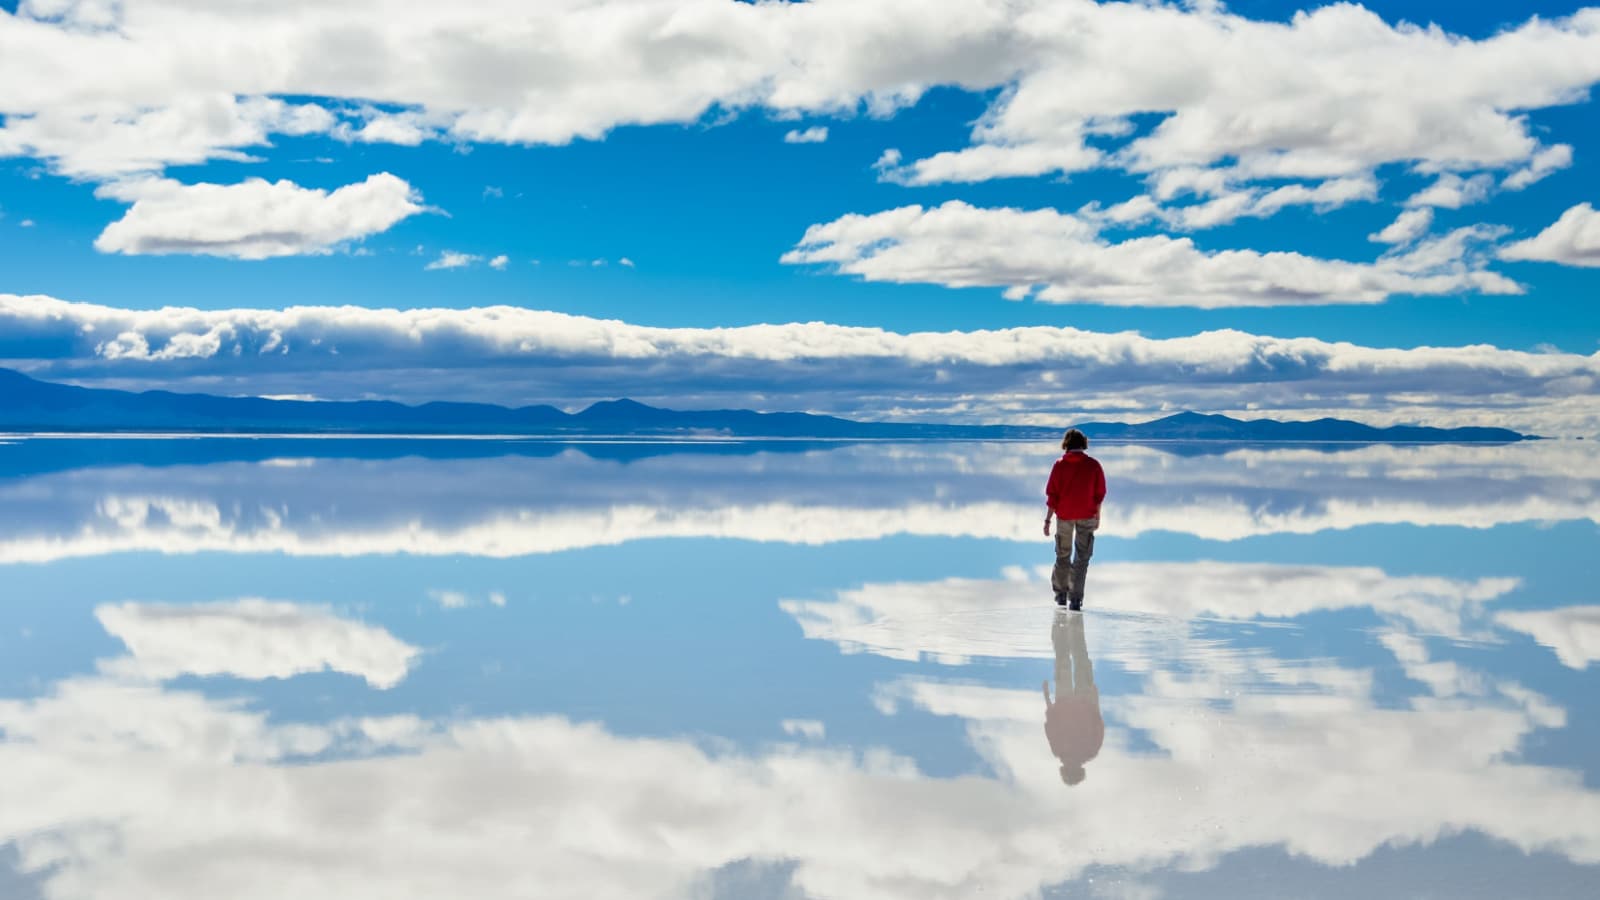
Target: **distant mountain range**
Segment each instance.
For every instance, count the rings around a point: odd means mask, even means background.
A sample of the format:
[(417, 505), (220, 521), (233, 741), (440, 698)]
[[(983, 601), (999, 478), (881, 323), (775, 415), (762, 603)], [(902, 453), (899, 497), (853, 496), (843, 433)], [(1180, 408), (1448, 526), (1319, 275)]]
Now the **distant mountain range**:
[(1310, 421), (1238, 420), (1226, 416), (1183, 412), (1157, 420), (1134, 424), (1094, 422), (1076, 426), (1092, 437), (1109, 440), (1221, 440), (1259, 442), (1509, 442), (1536, 438), (1506, 429), (1484, 427), (1438, 428), (1419, 426), (1395, 426), (1380, 428), (1346, 420), (1325, 418)]
[[(1033, 426), (857, 422), (837, 417), (799, 413), (762, 413), (746, 410), (674, 411), (623, 399), (596, 403), (575, 414), (547, 405), (511, 408), (487, 404), (436, 402), (413, 406), (387, 401), (311, 401), (96, 389), (39, 381), (14, 370), (0, 369), (0, 430), (15, 432), (91, 432), (282, 433), (573, 436), (797, 438), (860, 439), (929, 438), (956, 439), (1056, 439), (1064, 429)], [(1511, 430), (1491, 428), (1374, 427), (1333, 418), (1310, 422), (1242, 421), (1223, 416), (1187, 412), (1143, 423), (1090, 422), (1078, 425), (1090, 438), (1116, 440), (1216, 440), (1268, 442), (1511, 442), (1529, 438)]]

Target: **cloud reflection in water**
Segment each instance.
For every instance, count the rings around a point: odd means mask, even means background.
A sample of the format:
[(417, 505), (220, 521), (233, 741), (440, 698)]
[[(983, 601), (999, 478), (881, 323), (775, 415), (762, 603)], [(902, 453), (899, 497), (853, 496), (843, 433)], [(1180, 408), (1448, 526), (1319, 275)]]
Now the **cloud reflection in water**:
[[(1037, 685), (1051, 674), (1053, 614), (1041, 572), (1012, 568), (992, 578), (893, 579), (831, 585), (821, 598), (750, 598), (821, 654), (772, 643), (773, 668), (785, 678), (822, 680), (840, 693), (826, 710), (774, 710), (770, 740), (646, 733), (518, 705), (502, 714), (416, 713), (407, 705), (461, 684), (428, 664), (474, 665), (488, 614), (502, 630), (533, 603), (417, 612), (446, 639), (426, 656), (386, 628), (325, 607), (275, 600), (97, 605), (93, 620), (126, 650), (0, 702), (0, 837), (49, 898), (707, 896), (727, 870), (751, 865), (800, 895), (822, 898), (1028, 896), (1090, 873), (1136, 881), (1173, 870), (1205, 871), (1252, 848), (1289, 854), (1302, 865), (1346, 866), (1386, 853), (1425, 853), (1463, 831), (1575, 865), (1600, 865), (1600, 797), (1581, 772), (1538, 758), (1539, 745), (1587, 710), (1523, 684), (1496, 649), (1527, 632), (1556, 649), (1569, 667), (1593, 660), (1592, 608), (1529, 612), (1503, 608), (1533, 574), (1397, 575), (1371, 565), (1190, 560), (1142, 562), (1095, 561), (1084, 622), (1105, 732), (1083, 782), (1064, 788)], [(743, 454), (671, 453), (620, 462), (571, 451), (544, 457), (342, 459), (293, 454), (294, 467), (265, 462), (75, 468), (0, 481), (0, 497), (16, 514), (0, 523), (0, 561), (57, 560), (123, 550), (283, 552), (289, 580), (327, 575), (309, 556), (352, 556), (341, 574), (391, 564), (364, 554), (508, 556), (672, 536), (734, 538), (684, 562), (684, 579), (704, 579), (704, 566), (766, 540), (816, 547), (806, 560), (825, 572), (840, 540), (914, 534), (1036, 540), (1038, 494), (1051, 447), (911, 444)], [(1184, 532), (1219, 541), (1395, 522), (1473, 527), (1552, 519), (1600, 520), (1599, 478), (1587, 449), (1552, 442), (1508, 447), (1369, 447), (1332, 452), (1284, 448), (1183, 456), (1143, 447), (1102, 447), (1114, 490), (1106, 533)], [(598, 682), (652, 677), (646, 664), (612, 651), (534, 671)], [(1341, 653), (1296, 638), (1332, 612), (1360, 623)], [(922, 759), (914, 742), (932, 736), (966, 745), (972, 762), (952, 773)], [(339, 704), (304, 702), (329, 679), (340, 679)]]
[[(47, 561), (128, 551), (269, 553), (327, 557), (394, 553), (514, 557), (658, 538), (718, 538), (813, 545), (904, 534), (1034, 541), (1051, 448), (1016, 444), (881, 444), (795, 452), (703, 453), (688, 447), (626, 462), (595, 458), (575, 450), (535, 457), (342, 459), (294, 457), (294, 467), (270, 460), (161, 467), (87, 467), (0, 482), (0, 502), (16, 513), (0, 523), (0, 563)], [(1251, 449), (1187, 456), (1143, 446), (1110, 445), (1097, 449), (1113, 485), (1101, 534), (1125, 539), (1163, 530), (1219, 540), (1398, 523), (1484, 528), (1511, 522), (1581, 520), (1600, 522), (1600, 458), (1582, 443), (1547, 441), (1505, 446), (1376, 446), (1330, 451), (1305, 448)]]
[[(283, 631), (273, 616), (233, 616), (227, 629), (193, 628), (186, 642), (157, 641), (156, 665), (103, 664), (98, 674), (65, 678), (31, 700), (0, 700), (0, 771), (6, 772), (0, 832), (54, 897), (334, 897), (697, 896), (717, 870), (751, 860), (782, 866), (796, 889), (812, 897), (1023, 897), (1091, 870), (1202, 869), (1245, 847), (1276, 847), (1324, 865), (1349, 865), (1386, 846), (1419, 847), (1465, 829), (1586, 864), (1600, 863), (1600, 796), (1566, 770), (1517, 761), (1522, 746), (1537, 729), (1563, 727), (1565, 710), (1515, 682), (1481, 672), (1477, 689), (1452, 695), (1427, 686), (1403, 703), (1381, 702), (1371, 669), (1278, 655), (1202, 605), (1136, 613), (1103, 609), (1085, 620), (1095, 664), (1136, 675), (1139, 689), (1105, 696), (1105, 739), (1088, 778), (1067, 792), (1040, 728), (1044, 711), (1037, 691), (942, 679), (935, 668), (878, 683), (874, 699), (887, 726), (913, 712), (960, 720), (986, 771), (937, 778), (892, 750), (783, 742), (748, 749), (683, 737), (620, 736), (599, 723), (546, 715), (490, 717), (340, 716), (324, 721), (279, 721), (251, 703), (150, 682), (152, 675), (213, 671), (229, 647), (276, 646)], [(1505, 581), (1402, 578), (1377, 603), (1379, 615), (1401, 632), (1443, 621), (1457, 634), (1471, 631), (1469, 610), (1502, 594)], [(1287, 586), (1302, 598), (1315, 578), (1331, 586), (1280, 617), (1294, 617), (1375, 587), (1371, 569), (1258, 571), (1229, 614), (1260, 613)], [(1027, 623), (1027, 635), (997, 630), (962, 652), (1050, 655), (1050, 609), (995, 612), (998, 623)], [(936, 630), (900, 629), (893, 653), (950, 658), (953, 648)], [(123, 626), (149, 612), (116, 605), (97, 611), (138, 657), (150, 640)], [(1169, 570), (1107, 574), (1100, 595), (1162, 585)], [(948, 620), (966, 593), (934, 585), (921, 619)], [(875, 611), (896, 608), (867, 587), (847, 601)], [(373, 626), (345, 622), (377, 645), (406, 646)], [(959, 627), (983, 632), (985, 614), (974, 604)], [(233, 667), (234, 677), (278, 677), (278, 668)], [(326, 665), (373, 680), (360, 663)], [(202, 605), (199, 617), (237, 609)]]

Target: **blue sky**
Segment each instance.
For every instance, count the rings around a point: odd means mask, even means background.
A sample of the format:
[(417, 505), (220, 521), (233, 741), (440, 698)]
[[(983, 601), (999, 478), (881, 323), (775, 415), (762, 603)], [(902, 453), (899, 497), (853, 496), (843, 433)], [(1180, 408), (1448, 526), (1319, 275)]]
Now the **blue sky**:
[[(385, 0), (195, 13), (180, 3), (37, 0), (0, 6), (0, 364), (77, 383), (253, 394), (582, 403), (623, 394), (667, 405), (807, 409), (873, 418), (1036, 421), (1153, 415), (1176, 408), (1518, 427), (1548, 433), (1595, 433), (1600, 355), (1600, 238), (1592, 86), (1600, 77), (1600, 12), (1572, 4), (1377, 3), (1316, 9), (1285, 3), (1186, 4), (814, 2), (803, 5), (644, 0), (542, 4), (535, 13), (495, 0), (418, 13)], [(844, 329), (711, 331), (707, 329), (817, 322)], [(567, 318), (481, 316), (493, 306), (568, 314)], [(354, 321), (342, 306), (403, 311)]]

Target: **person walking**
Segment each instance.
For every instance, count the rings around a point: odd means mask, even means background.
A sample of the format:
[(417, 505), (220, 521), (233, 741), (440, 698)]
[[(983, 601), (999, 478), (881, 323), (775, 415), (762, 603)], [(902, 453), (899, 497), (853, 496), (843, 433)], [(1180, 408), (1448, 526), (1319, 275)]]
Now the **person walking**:
[(1045, 489), (1047, 508), (1044, 524), (1044, 535), (1050, 536), (1052, 515), (1057, 519), (1056, 543), (1056, 560), (1051, 579), (1056, 603), (1074, 610), (1081, 610), (1088, 563), (1093, 553), (1095, 532), (1099, 524), (1100, 508), (1106, 492), (1105, 476), (1100, 463), (1087, 454), (1088, 438), (1075, 427), (1065, 433), (1062, 443), (1064, 454), (1053, 466)]

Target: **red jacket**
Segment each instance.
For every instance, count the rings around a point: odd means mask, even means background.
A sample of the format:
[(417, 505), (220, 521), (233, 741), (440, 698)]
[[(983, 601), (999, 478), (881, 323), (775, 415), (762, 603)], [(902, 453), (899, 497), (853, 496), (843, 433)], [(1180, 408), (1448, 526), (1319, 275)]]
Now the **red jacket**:
[(1094, 518), (1098, 516), (1101, 504), (1106, 493), (1106, 483), (1102, 467), (1097, 460), (1083, 452), (1074, 450), (1066, 452), (1053, 466), (1045, 491), (1047, 502), (1058, 518), (1070, 520)]

